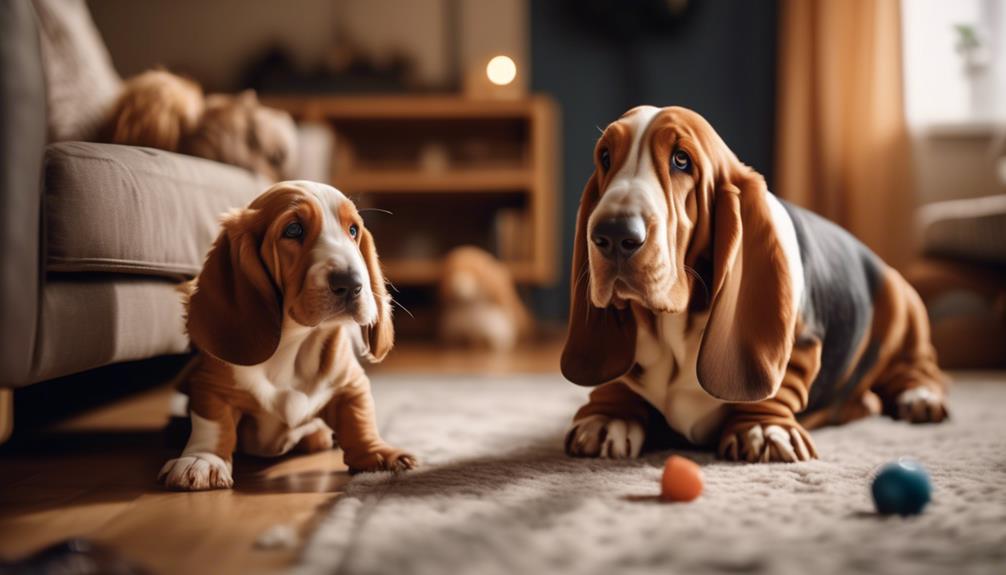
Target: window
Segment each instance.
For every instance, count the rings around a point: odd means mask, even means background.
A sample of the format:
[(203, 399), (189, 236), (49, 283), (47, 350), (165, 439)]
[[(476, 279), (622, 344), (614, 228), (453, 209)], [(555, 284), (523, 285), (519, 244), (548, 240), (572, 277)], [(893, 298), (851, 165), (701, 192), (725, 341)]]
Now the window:
[(1000, 123), (1006, 119), (1006, 44), (1001, 36), (1006, 30), (1006, 4), (997, 0), (902, 0), (902, 11), (906, 114), (910, 125), (916, 127), (940, 124)]

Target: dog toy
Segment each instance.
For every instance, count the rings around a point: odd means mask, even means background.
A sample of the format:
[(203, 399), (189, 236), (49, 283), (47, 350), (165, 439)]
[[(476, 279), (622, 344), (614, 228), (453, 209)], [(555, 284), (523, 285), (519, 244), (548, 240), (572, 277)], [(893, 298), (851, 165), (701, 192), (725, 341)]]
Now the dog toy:
[(928, 472), (917, 462), (905, 458), (885, 464), (876, 475), (872, 484), (872, 494), (876, 509), (882, 515), (898, 514), (904, 516), (920, 514), (931, 499), (932, 486)]
[(683, 457), (672, 455), (665, 461), (661, 482), (661, 499), (670, 502), (686, 502), (694, 500), (701, 495), (703, 488), (703, 479), (700, 467), (692, 461)]

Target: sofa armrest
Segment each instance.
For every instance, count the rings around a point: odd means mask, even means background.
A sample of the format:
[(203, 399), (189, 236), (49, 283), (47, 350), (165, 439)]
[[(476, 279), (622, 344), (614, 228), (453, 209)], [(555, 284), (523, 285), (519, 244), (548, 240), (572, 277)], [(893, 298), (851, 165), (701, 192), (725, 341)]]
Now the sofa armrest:
[(45, 90), (35, 18), (30, 0), (0, 1), (0, 342), (0, 388), (27, 384), (33, 359), (37, 327), (41, 272), (40, 244), (41, 174), (46, 135)]

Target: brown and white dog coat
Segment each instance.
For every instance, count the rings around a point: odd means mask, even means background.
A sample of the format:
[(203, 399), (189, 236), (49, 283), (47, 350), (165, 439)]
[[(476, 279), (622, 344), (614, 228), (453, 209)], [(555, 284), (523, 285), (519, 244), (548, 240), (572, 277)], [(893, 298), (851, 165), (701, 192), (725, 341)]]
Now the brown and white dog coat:
[(748, 461), (796, 461), (817, 457), (807, 429), (883, 412), (915, 423), (944, 420), (947, 377), (938, 369), (924, 306), (914, 289), (892, 268), (840, 227), (771, 195), (761, 175), (740, 162), (704, 118), (686, 108), (635, 107), (606, 128), (595, 149), (596, 168), (583, 193), (576, 226), (568, 335), (562, 358), (562, 373), (575, 384), (597, 387), (575, 416), (566, 441), (567, 452), (577, 456), (635, 457), (655, 424), (667, 426), (696, 445), (715, 445), (723, 458)]

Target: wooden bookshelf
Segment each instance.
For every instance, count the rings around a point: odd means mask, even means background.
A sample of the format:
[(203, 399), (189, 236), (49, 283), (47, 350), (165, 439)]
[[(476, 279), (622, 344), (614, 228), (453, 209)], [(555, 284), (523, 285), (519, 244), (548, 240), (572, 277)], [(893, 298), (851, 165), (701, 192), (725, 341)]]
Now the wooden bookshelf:
[(265, 99), (265, 104), (288, 111), (299, 121), (326, 124), (335, 132), (335, 150), (332, 160), (331, 183), (354, 199), (360, 207), (377, 209), (378, 214), (366, 213), (367, 225), (373, 229), (389, 280), (399, 286), (431, 286), (439, 280), (441, 257), (456, 245), (475, 244), (496, 254), (510, 268), (517, 282), (528, 285), (551, 285), (557, 278), (558, 181), (557, 116), (555, 104), (544, 96), (530, 96), (520, 100), (476, 100), (453, 96), (280, 96)]

